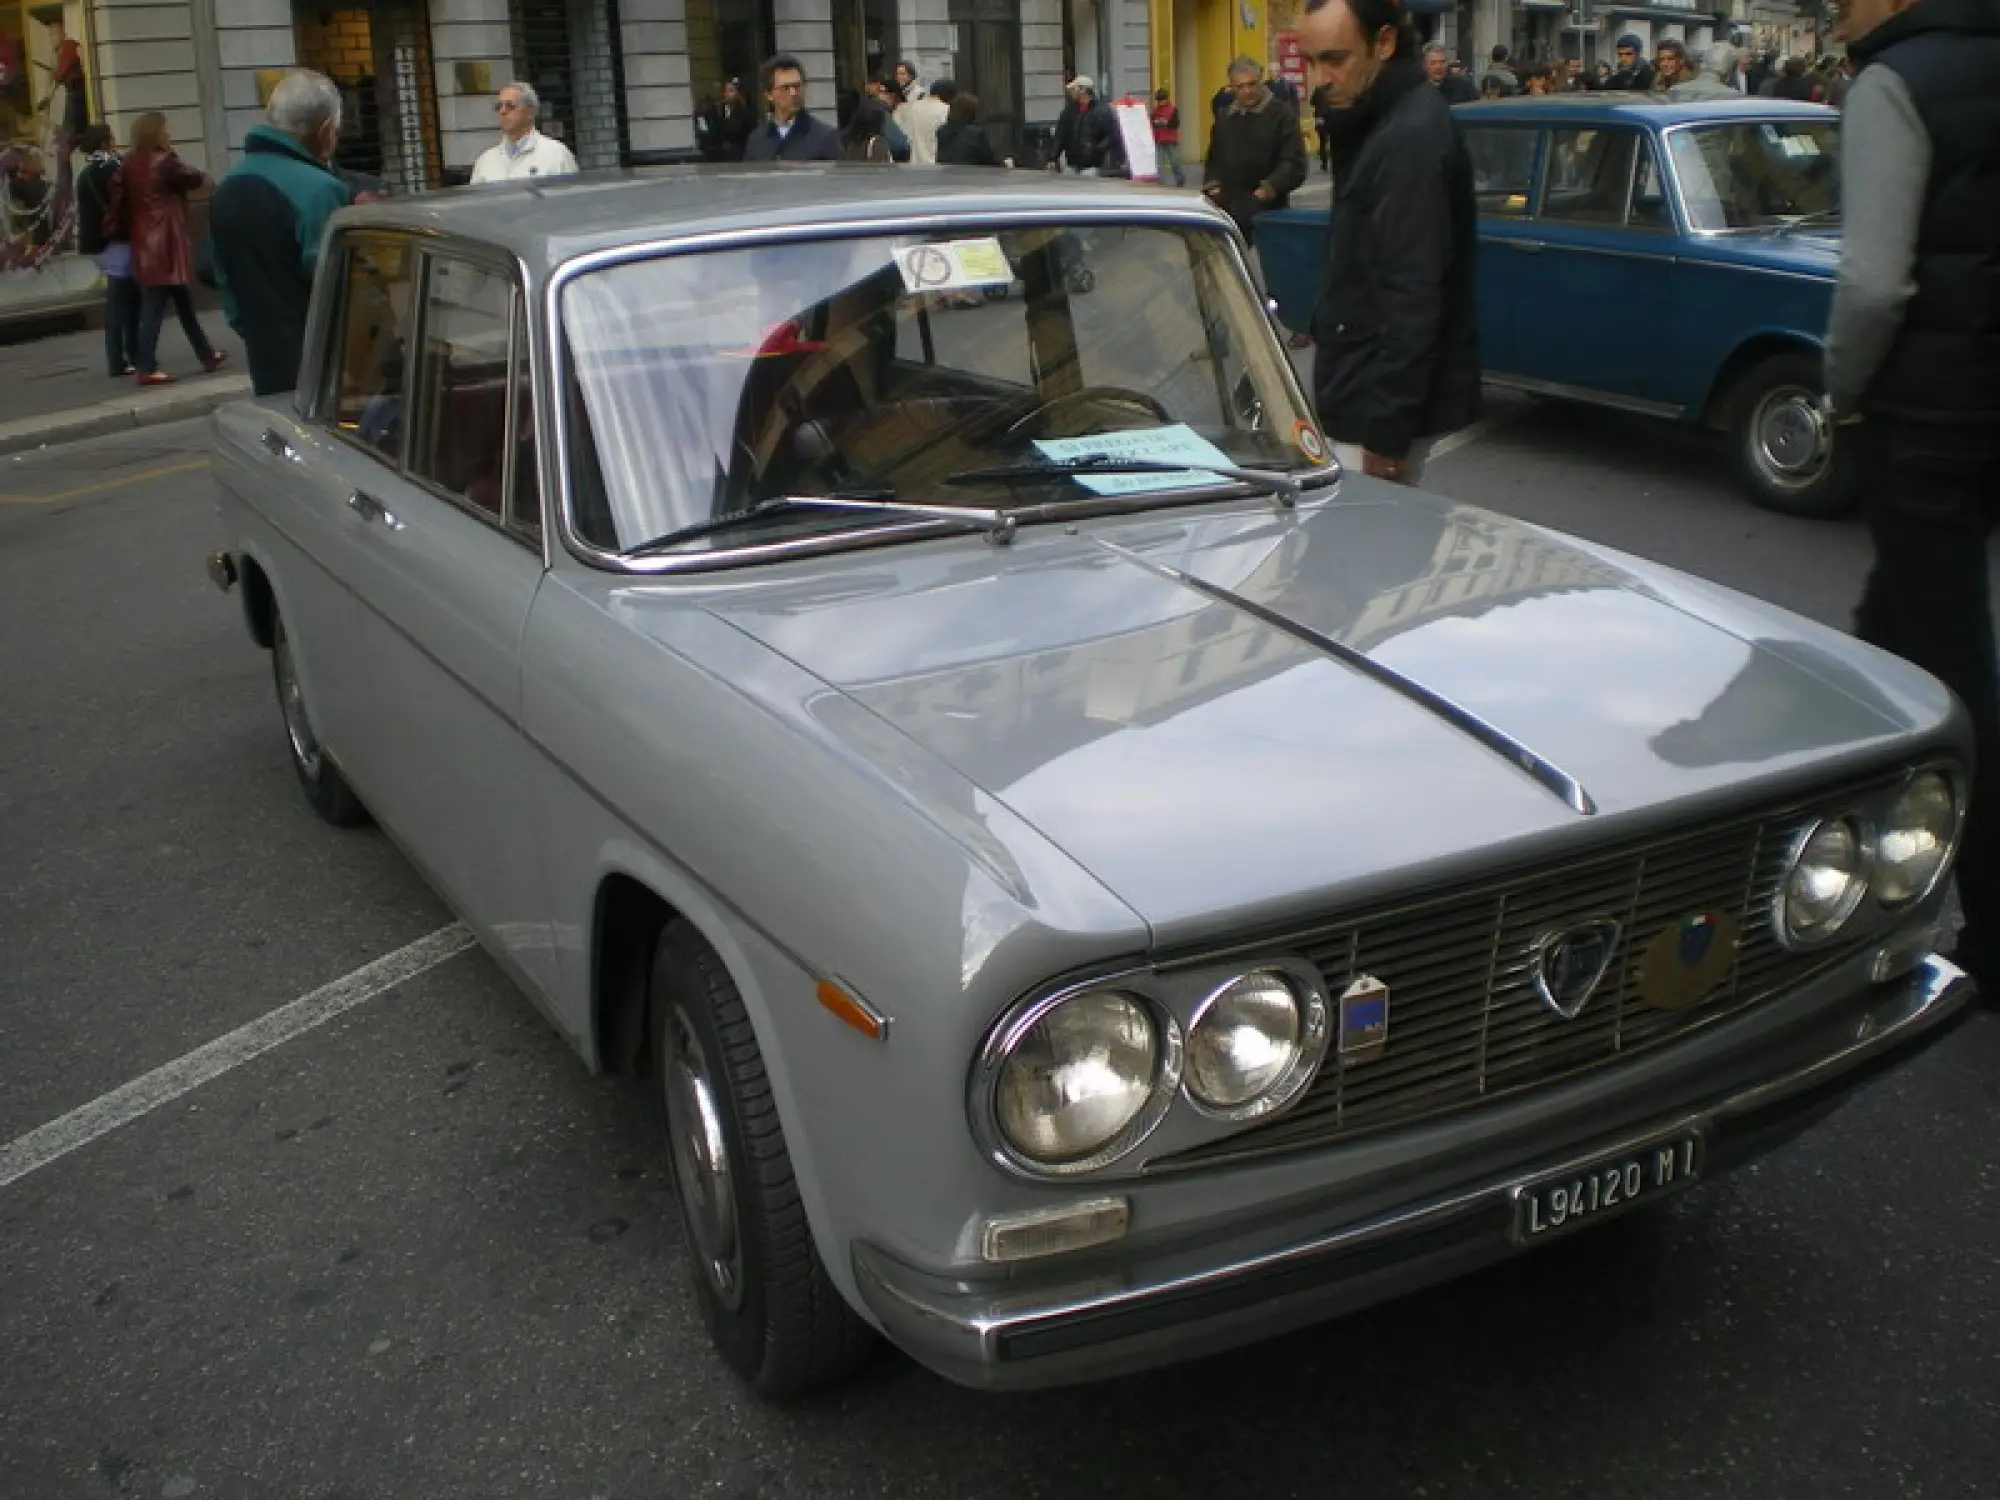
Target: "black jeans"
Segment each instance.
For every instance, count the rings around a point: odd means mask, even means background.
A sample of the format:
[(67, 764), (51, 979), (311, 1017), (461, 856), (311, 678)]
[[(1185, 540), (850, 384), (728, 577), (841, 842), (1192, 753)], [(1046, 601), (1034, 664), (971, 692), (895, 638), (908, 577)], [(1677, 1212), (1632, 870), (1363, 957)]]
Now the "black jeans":
[(183, 330), (197, 358), (206, 362), (214, 352), (196, 316), (189, 288), (185, 285), (145, 286), (138, 335), (138, 356), (134, 361), (138, 374), (149, 374), (157, 369), (157, 350), (159, 336), (169, 301), (176, 310)]
[(141, 297), (141, 290), (134, 278), (107, 276), (105, 315), (105, 348), (108, 373), (114, 376), (129, 373), (137, 367)]
[(1989, 591), (1987, 542), (2000, 506), (2000, 423), (1953, 425), (1872, 417), (1853, 430), (1861, 463), (1866, 513), (1876, 557), (1855, 617), (1857, 635), (1926, 669), (1946, 684), (1965, 705), (1973, 728), (1978, 763), (1971, 811), (1957, 868), (1959, 895), (1967, 922), (1960, 950), (1983, 980), (2000, 980), (2000, 785), (2000, 672)]

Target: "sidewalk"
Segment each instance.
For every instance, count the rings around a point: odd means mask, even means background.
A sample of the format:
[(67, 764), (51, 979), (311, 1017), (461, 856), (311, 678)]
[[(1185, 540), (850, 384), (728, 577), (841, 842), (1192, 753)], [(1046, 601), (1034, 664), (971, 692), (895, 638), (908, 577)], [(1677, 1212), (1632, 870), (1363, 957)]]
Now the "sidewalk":
[(177, 378), (174, 384), (146, 389), (106, 374), (102, 331), (63, 333), (0, 348), (0, 455), (202, 415), (220, 405), (250, 395), (251, 386), (240, 343), (216, 310), (203, 311), (201, 323), (216, 348), (228, 351), (229, 361), (215, 374), (202, 373), (172, 316), (161, 334), (161, 368)]

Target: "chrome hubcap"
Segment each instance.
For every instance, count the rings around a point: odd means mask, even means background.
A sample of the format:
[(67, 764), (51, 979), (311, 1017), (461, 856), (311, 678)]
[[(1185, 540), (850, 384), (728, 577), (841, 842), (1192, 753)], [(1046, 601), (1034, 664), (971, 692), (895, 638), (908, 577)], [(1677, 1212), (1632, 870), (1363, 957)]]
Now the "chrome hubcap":
[(321, 751), (306, 711), (300, 684), (294, 669), (288, 638), (281, 637), (275, 647), (279, 700), (294, 759), (302, 773), (310, 780), (317, 781), (323, 771)]
[(1797, 489), (1808, 487), (1822, 476), (1831, 460), (1832, 431), (1813, 393), (1800, 386), (1776, 387), (1762, 397), (1752, 415), (1749, 432), (1753, 459), (1766, 479), (1780, 488)]
[(668, 1018), (665, 1082), (669, 1137), (676, 1187), (692, 1247), (713, 1292), (729, 1309), (740, 1307), (743, 1293), (743, 1259), (732, 1173), (708, 1062), (682, 1008), (676, 1006)]

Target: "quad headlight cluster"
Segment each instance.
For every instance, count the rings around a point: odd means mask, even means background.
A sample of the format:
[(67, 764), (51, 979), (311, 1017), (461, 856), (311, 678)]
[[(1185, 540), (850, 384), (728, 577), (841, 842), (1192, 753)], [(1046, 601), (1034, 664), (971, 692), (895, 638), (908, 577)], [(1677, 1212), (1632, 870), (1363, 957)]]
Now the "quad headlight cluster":
[(1283, 962), (1222, 976), (1205, 976), (1193, 987), (1150, 979), (1078, 986), (1019, 1008), (992, 1033), (975, 1070), (972, 1106), (976, 1125), (997, 1159), (1036, 1176), (1067, 1176), (1102, 1169), (1130, 1155), (1177, 1110), (1206, 1130), (1266, 1116), (1295, 1099), (1308, 1086), (1328, 1048), (1330, 1008), (1317, 980), (1304, 964)]
[(1876, 808), (1849, 811), (1815, 821), (1798, 839), (1779, 886), (1773, 918), (1780, 938), (1794, 949), (1814, 946), (1850, 929), (1857, 916), (1870, 908), (1889, 915), (1907, 908), (1933, 893), (1948, 871), (1958, 840), (1964, 810), (1956, 781), (1944, 770), (1925, 770), (1903, 782)]

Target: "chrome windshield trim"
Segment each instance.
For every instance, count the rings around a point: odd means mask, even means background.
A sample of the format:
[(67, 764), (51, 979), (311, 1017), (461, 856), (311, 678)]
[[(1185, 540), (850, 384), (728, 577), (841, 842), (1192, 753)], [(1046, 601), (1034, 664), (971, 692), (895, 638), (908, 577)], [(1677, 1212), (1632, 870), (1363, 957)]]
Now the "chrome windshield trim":
[(1265, 624), (1319, 650), (1418, 704), (1516, 767), (1579, 816), (1593, 816), (1598, 806), (1577, 778), (1457, 702), (1336, 639), (1243, 596), (1174, 567), (1147, 558), (1100, 537), (1097, 544), (1124, 559), (1170, 579), (1209, 598), (1241, 610)]
[[(1147, 225), (1200, 229), (1230, 237), (1240, 271), (1248, 276), (1240, 236), (1226, 217), (1203, 201), (1184, 204), (1149, 202), (1126, 207), (1101, 206), (914, 215), (897, 218), (859, 217), (668, 236), (581, 254), (558, 267), (543, 285), (540, 323), (546, 346), (546, 405), (553, 417), (557, 525), (564, 549), (585, 565), (601, 571), (633, 575), (653, 575), (717, 569), (955, 532), (964, 528), (952, 521), (921, 522), (908, 526), (868, 526), (782, 542), (754, 544), (687, 555), (637, 558), (596, 546), (581, 537), (575, 525), (566, 383), (570, 356), (561, 331), (560, 306), (563, 290), (574, 278), (626, 262), (757, 246), (775, 241), (798, 242), (886, 236), (944, 230), (976, 232), (1052, 223), (1084, 225)], [(1283, 371), (1302, 410), (1310, 410), (1288, 359)], [(1201, 491), (1176, 491), (1175, 497), (1215, 498)]]

